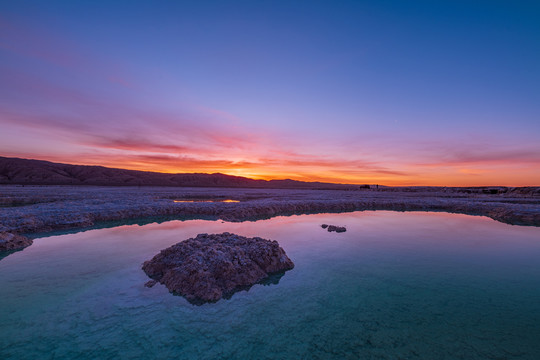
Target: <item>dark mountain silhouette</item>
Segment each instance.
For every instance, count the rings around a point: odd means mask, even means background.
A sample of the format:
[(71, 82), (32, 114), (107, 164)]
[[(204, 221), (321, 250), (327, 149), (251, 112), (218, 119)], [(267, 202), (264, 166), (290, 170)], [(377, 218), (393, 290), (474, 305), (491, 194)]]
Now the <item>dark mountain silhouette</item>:
[(357, 185), (336, 184), (316, 182), (306, 182), (291, 180), (256, 180), (243, 177), (227, 175), (219, 173), (210, 174), (202, 173), (182, 173), (174, 174), (120, 169), (98, 166), (76, 165), (57, 163), (47, 161), (16, 158), (0, 157), (0, 184), (43, 185), (88, 185), (111, 186), (171, 186), (194, 187), (227, 187), (260, 188), (321, 189), (337, 189), (358, 188)]

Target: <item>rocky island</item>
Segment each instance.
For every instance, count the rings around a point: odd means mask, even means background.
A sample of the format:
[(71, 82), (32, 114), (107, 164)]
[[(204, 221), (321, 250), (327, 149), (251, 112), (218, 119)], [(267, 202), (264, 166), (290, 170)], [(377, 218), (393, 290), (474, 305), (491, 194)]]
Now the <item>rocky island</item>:
[(344, 227), (334, 225), (322, 224), (321, 227), (329, 232), (335, 232), (339, 233), (346, 232), (346, 228)]
[(149, 277), (165, 285), (170, 292), (184, 296), (190, 303), (199, 304), (207, 302), (215, 302), (223, 297), (228, 298), (236, 291), (248, 288), (274, 274), (292, 269), (294, 265), (277, 242), (256, 237), (249, 238), (226, 232), (219, 234), (200, 234), (196, 237), (185, 240), (165, 249), (148, 261), (144, 262), (142, 268)]

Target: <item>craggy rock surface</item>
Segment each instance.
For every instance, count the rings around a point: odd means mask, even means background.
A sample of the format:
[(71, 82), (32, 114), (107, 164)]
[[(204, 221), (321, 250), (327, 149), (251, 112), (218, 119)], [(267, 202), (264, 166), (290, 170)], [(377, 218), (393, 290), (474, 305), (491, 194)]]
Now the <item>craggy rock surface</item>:
[[(195, 303), (214, 302), (224, 297), (228, 297), (238, 290), (247, 288), (259, 282), (272, 274), (292, 269), (294, 265), (277, 242), (256, 237), (249, 238), (225, 232), (221, 234), (200, 234), (196, 237), (188, 239), (163, 250), (153, 258), (143, 264), (142, 268), (149, 277), (165, 285), (170, 291), (184, 296), (188, 301)], [(154, 284), (147, 283), (149, 287)]]
[[(221, 219), (227, 221), (246, 221), (285, 215), (294, 215), (329, 212), (348, 212), (366, 210), (424, 211), (439, 211), (486, 216), (508, 224), (540, 226), (540, 187), (507, 188), (503, 187), (481, 188), (443, 188), (415, 187), (345, 190), (238, 189), (220, 188), (135, 187), (59, 186), (30, 186), (0, 185), (0, 231), (11, 232), (23, 235), (54, 230), (87, 228), (115, 221), (153, 222), (168, 219)], [(236, 203), (222, 202), (174, 202), (175, 199), (225, 200), (230, 199), (241, 201)]]
[(328, 232), (335, 232), (339, 233), (346, 232), (346, 228), (344, 227), (332, 225), (324, 224), (320, 225), (323, 229), (327, 229)]
[(19, 250), (24, 248), (32, 244), (33, 242), (32, 240), (20, 235), (10, 233), (6, 232), (0, 232), (0, 251), (8, 251)]

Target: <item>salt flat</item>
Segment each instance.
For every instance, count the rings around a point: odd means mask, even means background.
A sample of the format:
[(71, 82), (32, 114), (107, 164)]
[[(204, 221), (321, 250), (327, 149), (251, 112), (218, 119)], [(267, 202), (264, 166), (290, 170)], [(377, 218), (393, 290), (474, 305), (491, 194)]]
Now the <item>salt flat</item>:
[(537, 188), (505, 188), (504, 192), (473, 188), (397, 188), (342, 190), (327, 190), (212, 188), (162, 187), (109, 187), (87, 186), (33, 186), (1, 185), (0, 190), (0, 231), (27, 235), (61, 229), (74, 229), (95, 226), (103, 222), (165, 217), (170, 218), (202, 218), (229, 221), (245, 221), (284, 215), (335, 212), (348, 212), (362, 210), (427, 211), (439, 211), (486, 216), (501, 222), (518, 225), (540, 226), (540, 196)]

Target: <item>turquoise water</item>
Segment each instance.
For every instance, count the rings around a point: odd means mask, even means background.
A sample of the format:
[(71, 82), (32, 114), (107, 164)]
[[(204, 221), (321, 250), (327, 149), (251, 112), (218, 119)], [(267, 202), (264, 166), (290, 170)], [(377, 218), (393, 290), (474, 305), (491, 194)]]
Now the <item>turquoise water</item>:
[[(176, 221), (141, 226), (132, 225), (36, 239), (31, 247), (0, 260), (0, 359), (367, 359), (540, 359), (540, 228), (511, 226), (481, 217), (439, 213), (402, 213), (378, 211), (281, 217), (257, 222), (233, 223), (200, 220)], [(171, 295), (161, 284), (149, 289), (143, 286), (148, 279), (139, 266), (163, 248), (202, 232), (215, 233), (225, 231), (277, 240), (297, 266), (284, 275), (277, 285), (258, 285), (213, 304), (194, 306), (181, 297)], [(329, 233), (319, 227), (323, 223), (347, 226), (347, 233)]]

